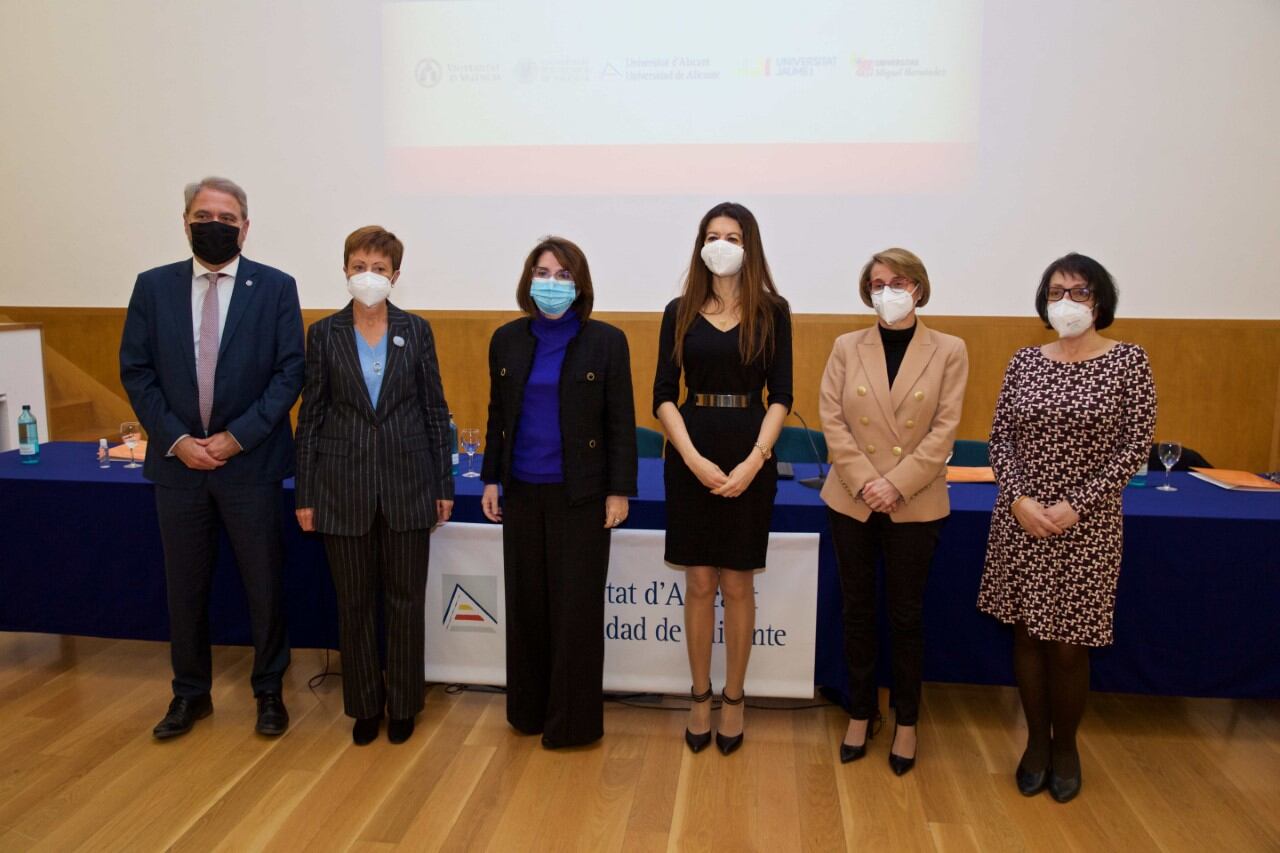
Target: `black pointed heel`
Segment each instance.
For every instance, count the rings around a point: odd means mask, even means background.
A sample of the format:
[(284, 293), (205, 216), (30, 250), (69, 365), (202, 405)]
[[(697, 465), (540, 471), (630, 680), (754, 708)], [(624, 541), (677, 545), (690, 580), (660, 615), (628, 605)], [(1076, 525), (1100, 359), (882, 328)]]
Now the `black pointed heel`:
[[(697, 753), (704, 749), (711, 741), (711, 730), (696, 735), (686, 728), (685, 735), (685, 741), (691, 752)], [(701, 704), (710, 700), (713, 693), (712, 687), (709, 685), (707, 689), (701, 693), (695, 693), (691, 686), (690, 693), (690, 698), (694, 703)]]
[(865, 757), (868, 744), (878, 729), (879, 715), (877, 714), (866, 721), (867, 727), (863, 743), (855, 746), (847, 744), (842, 741), (840, 745), (840, 761), (843, 765)]
[[(727, 737), (717, 731), (715, 736), (717, 747), (723, 755), (727, 756), (734, 752), (742, 745), (744, 738), (744, 731), (733, 737)], [(726, 693), (722, 692), (721, 697), (722, 703), (734, 706), (742, 704), (745, 699), (745, 692), (735, 699), (731, 699)]]
[[(916, 757), (907, 758), (894, 754), (891, 746), (888, 762), (893, 773), (898, 776), (902, 776), (911, 770), (914, 766), (916, 761)], [(898, 725), (895, 721), (894, 737), (895, 741)], [(918, 756), (918, 737), (916, 751)]]

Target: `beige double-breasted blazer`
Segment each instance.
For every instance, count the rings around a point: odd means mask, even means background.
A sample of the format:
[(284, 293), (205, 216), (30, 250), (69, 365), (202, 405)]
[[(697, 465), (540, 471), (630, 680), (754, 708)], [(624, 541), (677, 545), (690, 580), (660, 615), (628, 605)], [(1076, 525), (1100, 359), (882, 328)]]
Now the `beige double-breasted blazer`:
[(837, 338), (825, 370), (820, 391), (820, 413), (832, 464), (820, 496), (831, 509), (864, 522), (872, 512), (859, 495), (864, 485), (882, 476), (902, 493), (903, 503), (890, 517), (896, 522), (930, 521), (949, 515), (949, 503), (945, 481), (946, 461), (951, 452), (962, 408), (968, 372), (967, 351), (963, 339), (931, 330), (919, 319), (891, 389), (888, 380), (885, 351), (876, 325)]

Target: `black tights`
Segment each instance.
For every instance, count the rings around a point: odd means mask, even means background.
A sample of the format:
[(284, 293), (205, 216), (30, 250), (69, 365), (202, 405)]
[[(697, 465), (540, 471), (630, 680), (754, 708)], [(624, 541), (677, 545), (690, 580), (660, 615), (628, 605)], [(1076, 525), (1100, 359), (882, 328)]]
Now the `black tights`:
[(1014, 670), (1028, 727), (1028, 743), (1020, 764), (1026, 771), (1039, 772), (1051, 762), (1058, 775), (1070, 776), (1079, 770), (1079, 758), (1076, 746), (1076, 732), (1084, 711), (1089, 689), (1089, 648), (1061, 642), (1038, 640), (1029, 634), (1025, 625), (1020, 623), (1015, 626), (1014, 653)]

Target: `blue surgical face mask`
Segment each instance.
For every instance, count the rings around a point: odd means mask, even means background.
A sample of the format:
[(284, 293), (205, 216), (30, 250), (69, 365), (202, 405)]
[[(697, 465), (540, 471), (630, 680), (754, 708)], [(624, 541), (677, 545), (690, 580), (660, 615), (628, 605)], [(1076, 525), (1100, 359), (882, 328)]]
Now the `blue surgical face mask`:
[(577, 298), (577, 288), (573, 282), (546, 278), (534, 278), (531, 283), (530, 295), (539, 310), (545, 315), (559, 315), (565, 312)]

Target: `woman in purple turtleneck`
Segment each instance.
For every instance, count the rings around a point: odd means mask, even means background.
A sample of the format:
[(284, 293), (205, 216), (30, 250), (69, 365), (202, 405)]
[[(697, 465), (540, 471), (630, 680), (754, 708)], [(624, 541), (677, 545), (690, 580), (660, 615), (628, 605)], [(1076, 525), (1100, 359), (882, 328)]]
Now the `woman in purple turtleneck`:
[(517, 287), (517, 302), (526, 315), (499, 328), (492, 337), (489, 356), (490, 398), (483, 468), (483, 511), (489, 520), (503, 524), (507, 663), (507, 720), (525, 734), (541, 734), (544, 747), (554, 748), (592, 743), (603, 735), (604, 590), (609, 560), (610, 531), (628, 517), (628, 497), (636, 492), (637, 451), (629, 353), (625, 335), (615, 327), (590, 317), (594, 297), (589, 268), (583, 251), (568, 240), (548, 236), (529, 253)]

